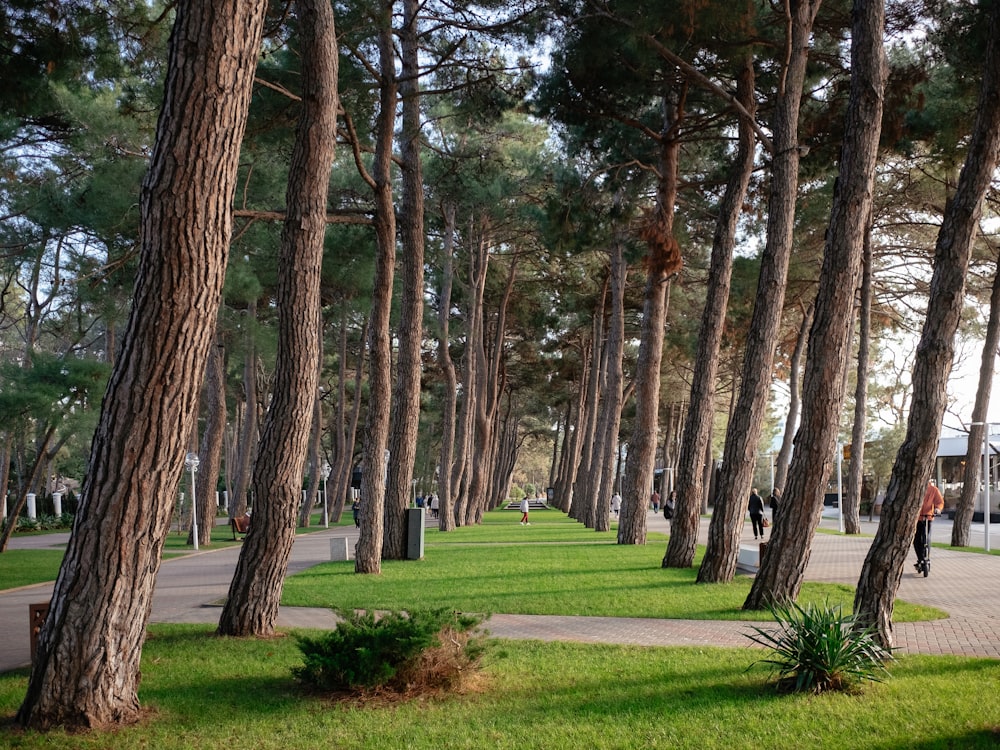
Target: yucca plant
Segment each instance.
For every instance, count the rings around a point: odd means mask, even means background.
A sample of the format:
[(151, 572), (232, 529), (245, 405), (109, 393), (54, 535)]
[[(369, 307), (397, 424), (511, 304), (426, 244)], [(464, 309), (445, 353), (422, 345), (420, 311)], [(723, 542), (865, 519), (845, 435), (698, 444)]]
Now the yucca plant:
[(892, 656), (875, 638), (874, 628), (861, 626), (856, 616), (844, 614), (839, 606), (800, 606), (794, 601), (769, 607), (779, 626), (775, 629), (755, 627), (746, 637), (772, 651), (772, 657), (755, 662), (769, 665), (777, 674), (777, 685), (782, 691), (819, 693), (830, 690), (847, 690), (865, 681), (880, 681), (889, 675), (883, 663)]

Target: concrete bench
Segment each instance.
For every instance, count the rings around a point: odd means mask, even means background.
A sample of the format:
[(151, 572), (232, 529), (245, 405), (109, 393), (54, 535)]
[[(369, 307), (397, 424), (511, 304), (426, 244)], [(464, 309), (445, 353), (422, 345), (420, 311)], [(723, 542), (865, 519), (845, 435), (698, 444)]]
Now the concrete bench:
[(344, 561), (352, 559), (351, 553), (352, 551), (349, 538), (343, 537), (334, 537), (330, 539), (331, 557), (331, 561)]
[(756, 574), (759, 570), (760, 558), (760, 545), (756, 544), (741, 544), (739, 548), (737, 560), (737, 569), (750, 573)]

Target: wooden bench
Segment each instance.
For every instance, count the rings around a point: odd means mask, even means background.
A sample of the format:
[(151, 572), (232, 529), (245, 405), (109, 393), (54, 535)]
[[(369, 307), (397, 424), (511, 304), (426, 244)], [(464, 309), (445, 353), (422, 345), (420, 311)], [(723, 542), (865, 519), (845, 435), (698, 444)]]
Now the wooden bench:
[(238, 540), (238, 534), (246, 535), (249, 532), (251, 517), (246, 514), (240, 517), (235, 517), (230, 519), (230, 524), (233, 534), (233, 540)]

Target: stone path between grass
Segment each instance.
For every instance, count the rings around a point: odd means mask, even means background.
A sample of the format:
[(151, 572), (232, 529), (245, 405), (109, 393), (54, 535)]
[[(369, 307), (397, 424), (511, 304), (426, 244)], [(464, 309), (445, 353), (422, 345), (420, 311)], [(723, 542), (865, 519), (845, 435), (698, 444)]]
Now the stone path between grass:
[[(933, 566), (929, 579), (914, 573), (912, 551), (897, 594), (900, 599), (936, 607), (949, 612), (949, 619), (895, 625), (896, 646), (904, 653), (945, 654), (1000, 658), (1000, 557), (934, 548), (931, 555)], [(494, 637), (627, 644), (645, 646), (752, 646), (745, 634), (761, 623), (632, 618), (514, 615), (497, 613), (485, 625)], [(152, 622), (216, 623), (220, 614), (219, 600), (226, 595), (240, 547), (231, 547), (165, 560), (160, 569), (153, 600)], [(864, 522), (863, 536), (816, 533), (805, 579), (855, 585), (877, 524)], [(0, 593), (0, 673), (24, 666), (29, 662), (28, 614), (30, 604), (47, 602), (51, 595), (51, 583)], [(357, 538), (355, 528), (340, 527), (297, 537), (292, 553), (289, 575), (330, 559), (331, 537)], [(278, 618), (280, 627), (329, 628), (336, 622), (331, 612), (324, 609), (282, 607)], [(66, 544), (66, 535), (52, 535), (13, 540), (10, 547)], [(951, 527), (949, 521), (939, 520), (934, 523), (933, 539), (950, 541)], [(649, 515), (649, 530), (667, 532), (667, 522), (660, 516)], [(983, 526), (973, 527), (972, 544), (982, 546)], [(836, 530), (836, 519), (824, 519), (820, 527)], [(703, 518), (700, 542), (705, 542), (708, 521)], [(1000, 528), (990, 539), (994, 548), (1000, 543)], [(748, 524), (743, 543), (754, 544)]]

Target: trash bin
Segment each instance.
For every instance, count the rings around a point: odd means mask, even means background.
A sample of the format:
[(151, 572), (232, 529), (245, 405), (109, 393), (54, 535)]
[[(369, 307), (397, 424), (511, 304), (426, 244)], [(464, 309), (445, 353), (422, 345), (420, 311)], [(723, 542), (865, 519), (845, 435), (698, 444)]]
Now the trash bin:
[(32, 663), (34, 662), (37, 645), (38, 636), (48, 612), (49, 606), (49, 602), (41, 603), (29, 604), (29, 610), (30, 656)]

